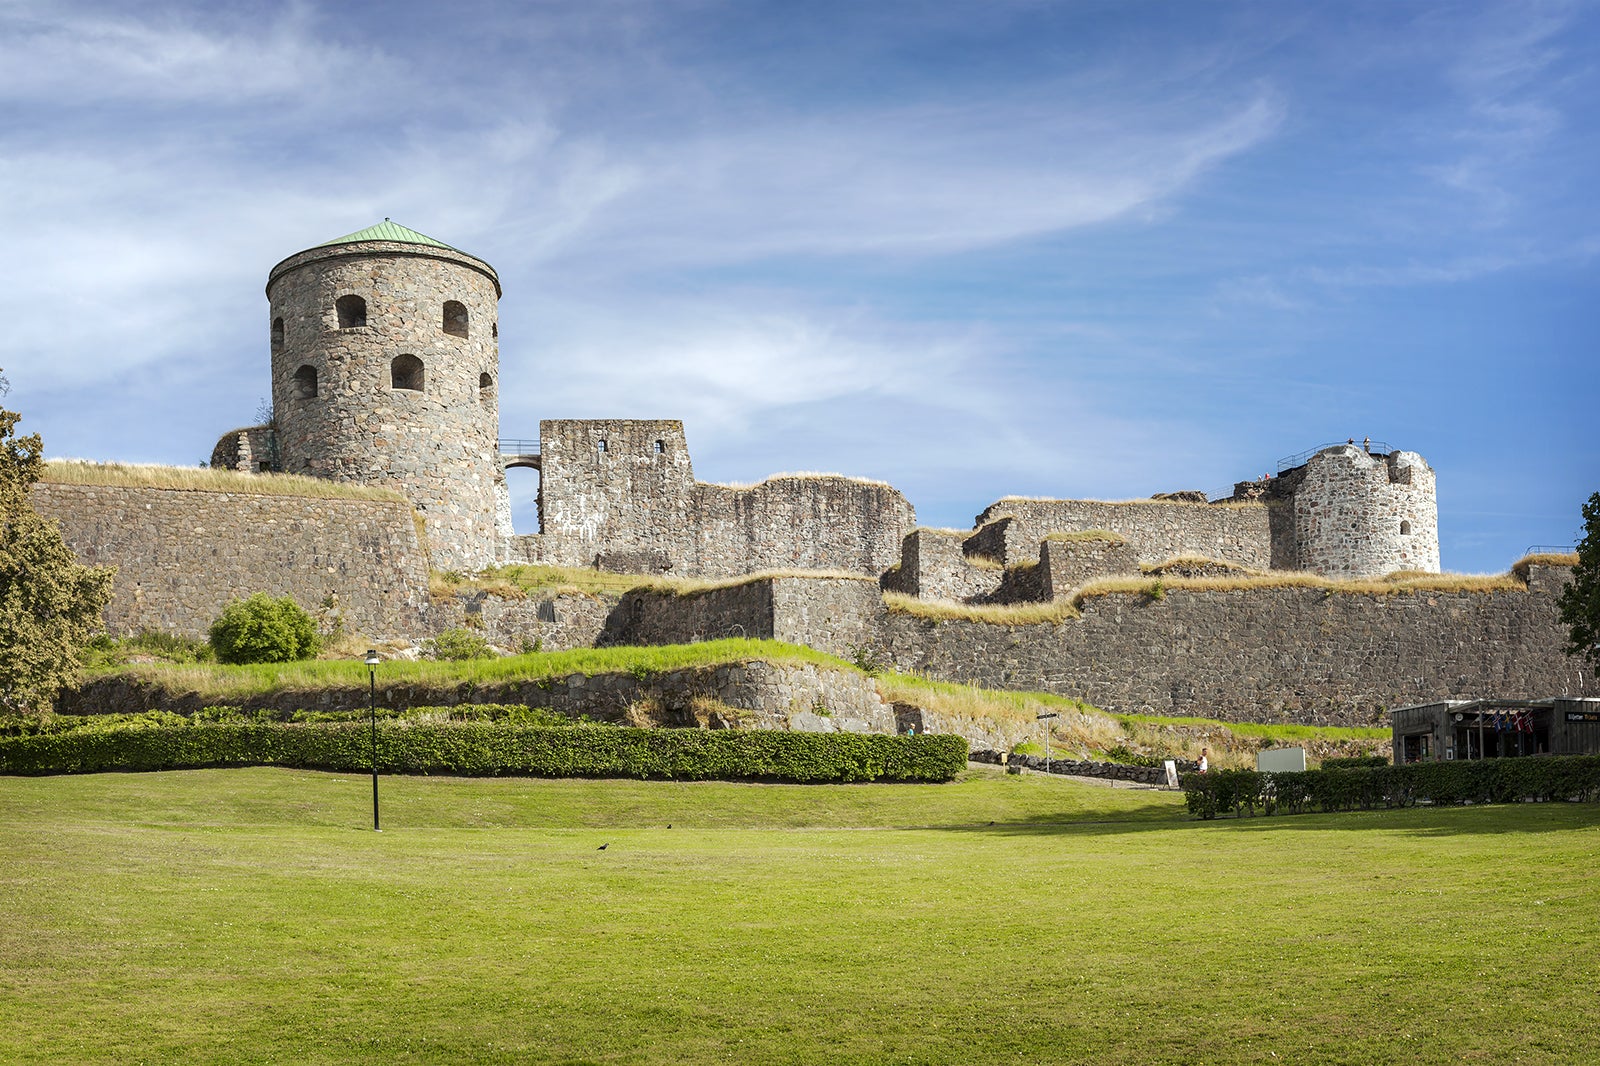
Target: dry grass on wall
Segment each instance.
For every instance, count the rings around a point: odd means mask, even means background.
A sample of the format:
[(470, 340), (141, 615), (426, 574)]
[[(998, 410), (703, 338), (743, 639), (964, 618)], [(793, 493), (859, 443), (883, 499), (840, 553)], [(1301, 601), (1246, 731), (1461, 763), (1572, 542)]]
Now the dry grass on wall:
[(393, 490), (295, 475), (270, 473), (258, 474), (198, 467), (180, 467), (151, 464), (102, 463), (73, 459), (54, 459), (46, 462), (41, 481), (54, 484), (143, 488), (319, 498), (404, 502), (404, 497)]
[(1064, 598), (1043, 602), (996, 605), (975, 605), (946, 600), (924, 600), (897, 592), (885, 591), (882, 599), (890, 612), (939, 621), (971, 621), (1006, 626), (1019, 626), (1060, 622), (1079, 616), (1078, 606)]
[(1058, 542), (1101, 542), (1111, 544), (1126, 543), (1127, 539), (1124, 535), (1112, 531), (1100, 529), (1090, 529), (1092, 530), (1052, 532), (1045, 535), (1044, 540)]
[(697, 579), (645, 574), (623, 574), (578, 567), (565, 567), (537, 564), (514, 564), (488, 569), (473, 576), (452, 571), (436, 571), (430, 574), (430, 594), (434, 596), (463, 596), (481, 592), (507, 599), (522, 599), (532, 596), (578, 595), (601, 599), (616, 599), (631, 591), (642, 590), (679, 596), (688, 596), (719, 589), (730, 588), (765, 580), (789, 578), (846, 580), (876, 584), (876, 579), (857, 573), (834, 570), (780, 569), (721, 579)]
[(1264, 573), (1248, 573), (1237, 576), (1177, 577), (1123, 576), (1096, 579), (1085, 584), (1073, 595), (1073, 602), (1080, 607), (1086, 599), (1111, 595), (1142, 595), (1158, 599), (1173, 591), (1223, 592), (1286, 588), (1307, 588), (1352, 595), (1390, 595), (1411, 592), (1469, 592), (1524, 591), (1527, 583), (1513, 574), (1481, 575), (1404, 572), (1371, 579), (1336, 579), (1305, 572), (1275, 571)]

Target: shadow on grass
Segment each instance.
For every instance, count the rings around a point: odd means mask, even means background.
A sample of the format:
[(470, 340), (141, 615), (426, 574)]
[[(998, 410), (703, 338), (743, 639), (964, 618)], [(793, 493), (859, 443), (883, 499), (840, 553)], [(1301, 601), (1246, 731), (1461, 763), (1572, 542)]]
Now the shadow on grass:
[(1600, 827), (1600, 804), (1556, 802), (1362, 810), (1343, 812), (1220, 818), (1208, 821), (1191, 818), (1184, 809), (1154, 804), (1121, 812), (1117, 816), (1074, 820), (1037, 820), (920, 827), (932, 830), (1026, 836), (1103, 835), (1158, 831), (1267, 832), (1377, 830), (1427, 836), (1557, 833), (1577, 828)]

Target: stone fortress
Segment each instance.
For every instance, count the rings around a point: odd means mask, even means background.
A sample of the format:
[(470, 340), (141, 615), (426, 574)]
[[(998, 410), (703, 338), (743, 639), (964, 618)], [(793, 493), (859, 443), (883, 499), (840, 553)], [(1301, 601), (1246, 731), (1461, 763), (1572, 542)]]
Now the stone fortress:
[[(884, 483), (832, 476), (783, 476), (741, 489), (695, 481), (682, 423), (668, 420), (544, 420), (537, 441), (498, 446), (498, 275), (485, 261), (385, 219), (383, 223), (289, 256), (268, 273), (273, 423), (226, 433), (213, 451), (213, 465), (249, 472), (276, 471), (390, 487), (404, 495), (423, 518), (435, 566), (466, 571), (510, 561), (719, 578), (773, 569), (837, 569), (876, 577), (894, 569), (889, 585), (921, 596), (966, 599), (1051, 598), (1037, 586), (1003, 589), (996, 575), (1025, 564), (1041, 564), (1061, 582), (1121, 571), (1179, 556), (1196, 556), (1249, 568), (1305, 570), (1338, 577), (1440, 569), (1433, 471), (1413, 452), (1370, 453), (1352, 445), (1321, 450), (1267, 483), (1241, 483), (1233, 497), (1214, 506), (1192, 492), (1128, 504), (1007, 498), (986, 509), (969, 535), (915, 529), (915, 512), (905, 497)], [(519, 537), (512, 532), (504, 469), (528, 465), (540, 471), (539, 533)], [(1051, 539), (1099, 531), (1114, 538)]]
[[(696, 481), (682, 423), (670, 420), (542, 420), (536, 440), (502, 440), (499, 427), (498, 276), (486, 261), (388, 221), (287, 257), (267, 277), (272, 422), (223, 434), (210, 465), (234, 473), (225, 490), (181, 490), (138, 485), (40, 483), (33, 497), (86, 562), (119, 566), (108, 629), (202, 633), (229, 599), (256, 591), (288, 596), (370, 638), (413, 640), (467, 623), (505, 647), (678, 642), (734, 635), (783, 639), (948, 680), (1059, 692), (1118, 710), (1276, 721), (1376, 722), (1385, 707), (1447, 697), (1538, 697), (1592, 692), (1594, 683), (1564, 655), (1553, 599), (1565, 580), (1562, 566), (1525, 565), (1514, 589), (1338, 593), (1310, 586), (1094, 596), (1051, 622), (1000, 625), (955, 615), (928, 617), (891, 606), (885, 594), (974, 605), (1061, 601), (1097, 577), (1298, 571), (1335, 579), (1440, 570), (1434, 473), (1419, 454), (1364, 442), (1327, 446), (1283, 461), (1275, 477), (1238, 483), (1225, 501), (1189, 491), (1124, 502), (1004, 497), (983, 511), (969, 531), (921, 529), (905, 496), (883, 482), (829, 475), (779, 475), (749, 487)], [(557, 593), (527, 599), (429, 595), (429, 570), (469, 572), (513, 562), (727, 580), (691, 594), (637, 590), (618, 599)], [(515, 466), (539, 471), (538, 533), (514, 534), (504, 472)], [(322, 499), (271, 490), (273, 471), (393, 490), (364, 499)]]

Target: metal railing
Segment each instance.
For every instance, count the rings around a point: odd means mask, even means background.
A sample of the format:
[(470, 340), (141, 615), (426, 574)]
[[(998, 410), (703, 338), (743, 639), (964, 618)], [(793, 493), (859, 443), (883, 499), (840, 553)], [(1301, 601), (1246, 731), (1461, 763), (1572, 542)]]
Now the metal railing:
[(1574, 543), (1565, 545), (1530, 545), (1524, 551), (1523, 555), (1540, 555), (1549, 554), (1562, 555), (1576, 553), (1577, 547)]
[(498, 440), (498, 452), (503, 455), (540, 455), (540, 442), (537, 438), (532, 440), (502, 438)]
[(1389, 453), (1392, 449), (1388, 443), (1367, 439), (1356, 441), (1348, 440), (1343, 442), (1336, 441), (1322, 444), (1293, 455), (1279, 459), (1277, 469), (1279, 473), (1304, 464), (1308, 459), (1324, 449), (1341, 445), (1353, 444), (1358, 447), (1365, 447), (1370, 454), (1381, 456)]

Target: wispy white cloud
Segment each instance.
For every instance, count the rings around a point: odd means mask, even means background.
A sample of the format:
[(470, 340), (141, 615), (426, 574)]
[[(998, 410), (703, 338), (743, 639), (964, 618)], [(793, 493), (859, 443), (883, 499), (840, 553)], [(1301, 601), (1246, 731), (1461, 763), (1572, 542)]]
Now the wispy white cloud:
[(381, 54), (336, 43), (318, 29), (313, 7), (295, 2), (261, 18), (229, 17), (223, 12), (210, 11), (209, 26), (201, 26), (197, 12), (143, 9), (136, 15), (120, 9), (97, 10), (50, 4), (12, 4), (0, 9), (0, 99), (46, 101), (52, 105), (96, 103), (126, 105), (139, 101), (201, 105), (230, 105), (270, 98), (305, 95), (351, 77), (369, 78), (386, 64)]

